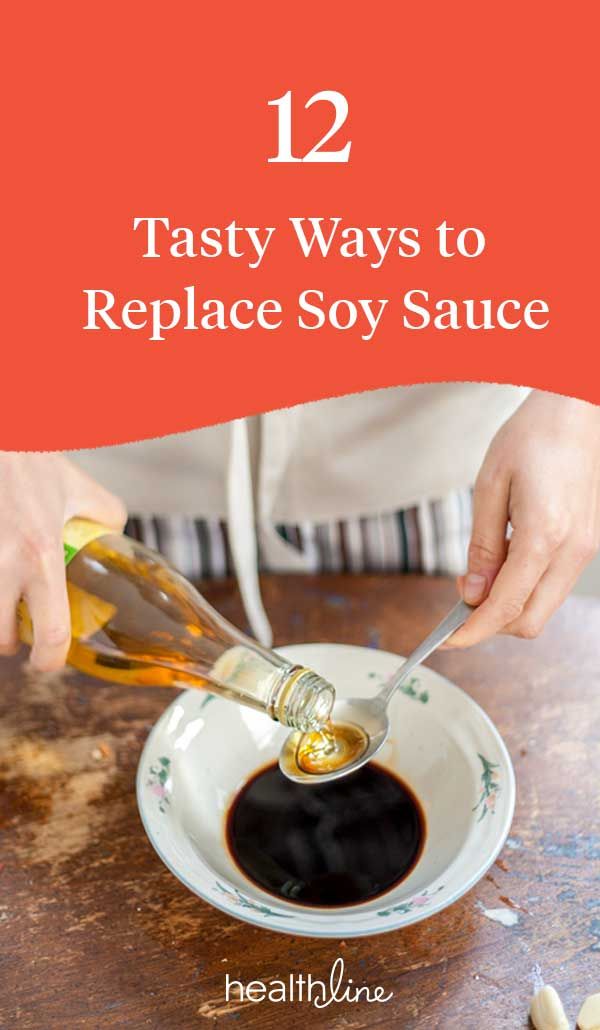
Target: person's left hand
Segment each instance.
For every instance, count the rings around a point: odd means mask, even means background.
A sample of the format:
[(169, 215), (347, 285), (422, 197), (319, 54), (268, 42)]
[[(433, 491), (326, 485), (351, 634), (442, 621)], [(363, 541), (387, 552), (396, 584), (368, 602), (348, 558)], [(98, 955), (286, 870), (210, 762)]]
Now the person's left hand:
[[(459, 578), (459, 589), (466, 602), (478, 606), (461, 629), (450, 638), (445, 647), (468, 647), (499, 632), (530, 638), (539, 635), (546, 622), (567, 596), (582, 570), (600, 547), (600, 408), (579, 400), (534, 391), (497, 433), (485, 457), (474, 491), (474, 518), (466, 575)], [(506, 536), (509, 523), (513, 530), (509, 541)]]

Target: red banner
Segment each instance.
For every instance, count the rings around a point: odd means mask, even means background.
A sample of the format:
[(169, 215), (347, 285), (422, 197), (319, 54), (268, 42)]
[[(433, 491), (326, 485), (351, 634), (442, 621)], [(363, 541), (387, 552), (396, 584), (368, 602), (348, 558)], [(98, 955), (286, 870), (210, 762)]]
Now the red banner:
[(106, 444), (170, 433), (317, 398), (401, 383), (463, 379), (523, 383), (600, 402), (595, 324), (598, 161), (595, 6), (508, 2), (501, 7), (471, 3), (380, 4), (365, 8), (339, 3), (229, 5), (109, 3), (14, 8), (4, 94), (10, 98), (4, 135), (8, 179), (4, 242), (3, 403), (0, 412), (0, 448), (47, 450)]

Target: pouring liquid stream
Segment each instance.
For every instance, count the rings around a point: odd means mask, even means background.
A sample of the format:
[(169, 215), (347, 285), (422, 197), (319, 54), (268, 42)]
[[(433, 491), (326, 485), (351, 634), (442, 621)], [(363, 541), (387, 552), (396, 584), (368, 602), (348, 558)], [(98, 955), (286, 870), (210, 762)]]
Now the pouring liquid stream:
[(365, 752), (369, 743), (368, 736), (363, 728), (353, 723), (334, 723), (329, 719), (320, 730), (302, 734), (293, 734), (293, 739), (285, 749), (284, 762), (291, 772), (295, 767), (305, 773), (317, 775), (333, 771), (353, 762)]

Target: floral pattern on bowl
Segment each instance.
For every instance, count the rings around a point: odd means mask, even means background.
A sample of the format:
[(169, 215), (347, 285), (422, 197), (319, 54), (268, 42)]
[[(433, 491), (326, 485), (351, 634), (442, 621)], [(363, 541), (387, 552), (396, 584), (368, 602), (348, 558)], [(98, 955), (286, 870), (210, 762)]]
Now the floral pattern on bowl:
[(277, 911), (264, 904), (260, 904), (248, 898), (244, 895), (235, 887), (227, 887), (215, 880), (215, 889), (229, 899), (237, 906), (257, 912), (265, 916), (276, 918), (292, 918), (291, 914)]
[(169, 792), (170, 788), (169, 769), (170, 771), (171, 760), (165, 756), (160, 756), (155, 763), (150, 766), (147, 779), (147, 785), (152, 795), (158, 799), (158, 808), (161, 813), (165, 814), (166, 808), (170, 803)]
[(494, 815), (498, 796), (501, 789), (498, 777), (498, 764), (490, 762), (483, 755), (477, 754), (483, 766), (483, 771), (481, 777), (482, 788), (480, 798), (472, 810), (475, 812), (479, 811), (479, 821), (483, 820), (488, 813)]
[[(399, 692), (424, 704), (427, 704), (429, 700), (429, 694), (427, 689), (420, 689), (419, 681), (418, 677), (414, 676), (408, 680), (397, 688)], [(385, 677), (371, 671), (368, 675), (368, 679), (377, 681), (379, 685), (383, 685)]]
[(413, 897), (390, 908), (379, 910), (377, 913), (378, 917), (388, 917), (396, 913), (405, 914), (411, 913), (416, 909), (424, 909), (429, 905), (433, 897), (444, 890), (444, 885), (440, 885), (434, 890), (425, 889), (422, 893)]

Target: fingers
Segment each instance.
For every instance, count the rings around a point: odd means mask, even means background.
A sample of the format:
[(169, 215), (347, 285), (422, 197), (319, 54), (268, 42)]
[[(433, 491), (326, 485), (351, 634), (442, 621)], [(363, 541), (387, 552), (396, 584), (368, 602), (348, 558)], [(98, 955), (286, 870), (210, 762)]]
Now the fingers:
[(2, 599), (0, 603), (0, 655), (10, 655), (15, 653), (18, 649), (19, 645), (18, 628), (16, 612), (19, 596), (17, 591), (9, 588), (8, 590), (4, 589)]
[(91, 519), (119, 532), (123, 529), (127, 520), (127, 511), (122, 501), (98, 484), (92, 484), (93, 489), (81, 495), (81, 499), (77, 505), (77, 511), (72, 513), (85, 518)]
[(126, 511), (121, 501), (95, 482), (61, 454), (35, 455), (0, 452), (0, 654), (15, 650), (17, 643), (17, 611), (23, 598), (28, 609), (28, 615), (21, 610), (21, 636), (30, 638), (33, 626), (32, 665), (41, 670), (57, 669), (65, 663), (70, 643), (70, 621), (62, 541), (63, 526), (74, 515), (91, 518), (120, 531), (126, 520)]
[(468, 554), (468, 570), (466, 575), (459, 578), (458, 585), (463, 598), (468, 604), (475, 605), (480, 604), (487, 596), (497, 575), (505, 560), (507, 549), (506, 533), (508, 521), (509, 479), (491, 476), (486, 470), (484, 466), (475, 486), (473, 502), (473, 525)]
[(69, 485), (67, 509), (65, 513), (65, 520), (77, 515), (81, 517), (91, 519), (119, 532), (123, 529), (127, 520), (127, 509), (121, 500), (98, 483), (80, 469), (69, 463), (67, 470), (69, 477)]
[(62, 544), (60, 539), (46, 546), (38, 546), (36, 557), (36, 567), (25, 588), (24, 595), (30, 614), (33, 625), (33, 644), (30, 660), (32, 666), (41, 671), (51, 671), (61, 668), (65, 663), (71, 640), (70, 618)]
[(589, 552), (570, 546), (560, 550), (533, 592), (519, 617), (504, 628), (503, 632), (520, 637), (530, 639), (539, 636), (548, 620), (560, 606), (572, 590), (583, 568), (595, 552), (595, 547), (590, 548)]
[(19, 644), (17, 614), (17, 607), (21, 594), (21, 586), (22, 580), (18, 557), (13, 541), (5, 538), (0, 544), (0, 655), (8, 655), (13, 654), (18, 650)]
[[(488, 451), (476, 486), (474, 521), (467, 576), (458, 581), (464, 600), (477, 607), (464, 625), (446, 644), (450, 647), (467, 647), (501, 631), (534, 637), (571, 588), (580, 570), (596, 549), (600, 536), (600, 409), (589, 409), (576, 402), (534, 392), (497, 434)], [(514, 533), (502, 561), (503, 534), (510, 519)]]
[(503, 630), (519, 618), (538, 583), (548, 568), (556, 548), (552, 542), (527, 531), (515, 532), (510, 542), (506, 560), (495, 580), (487, 598), (474, 612), (463, 626), (448, 642), (451, 647), (469, 647)]

